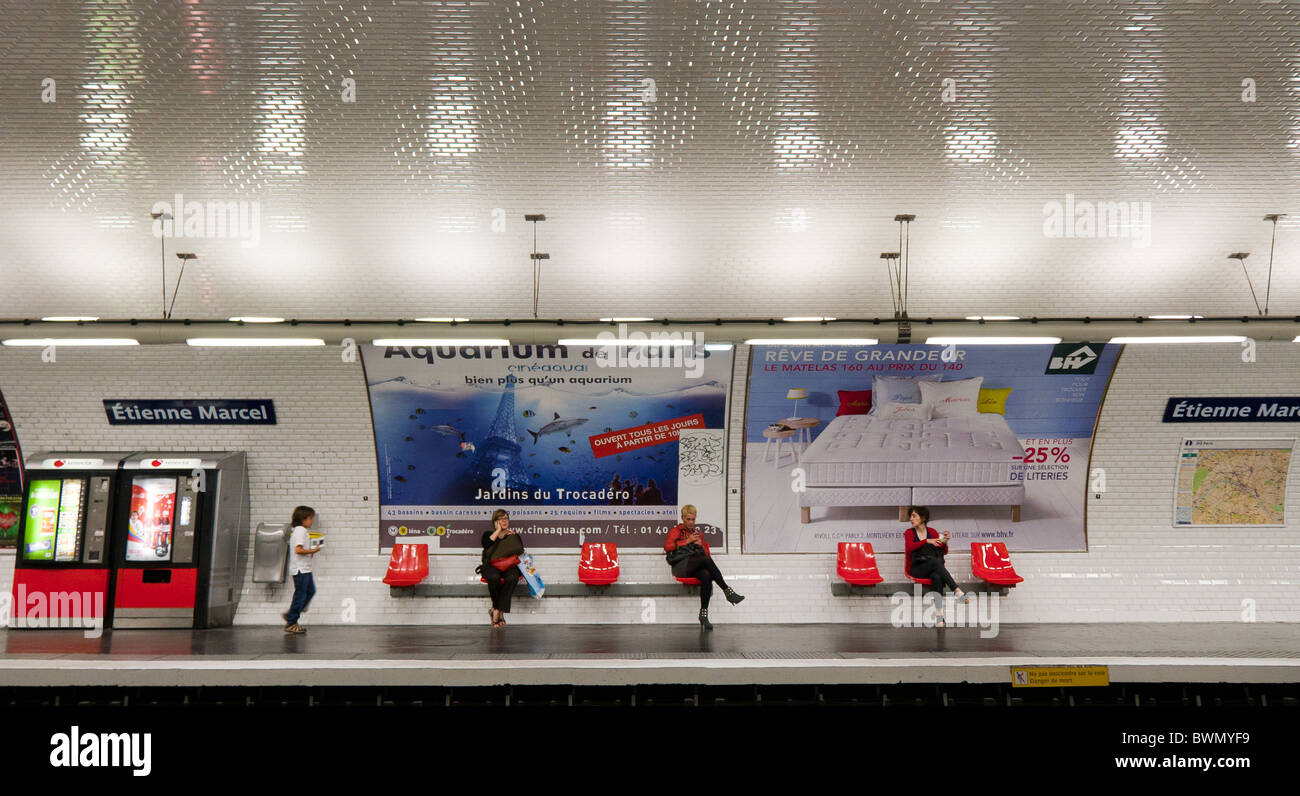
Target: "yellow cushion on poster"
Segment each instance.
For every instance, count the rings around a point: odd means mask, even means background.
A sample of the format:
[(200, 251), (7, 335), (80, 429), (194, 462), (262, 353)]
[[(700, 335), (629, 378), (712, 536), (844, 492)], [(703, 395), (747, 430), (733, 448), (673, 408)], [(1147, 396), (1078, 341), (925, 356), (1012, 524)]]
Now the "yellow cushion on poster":
[(985, 413), (995, 413), (1005, 415), (1005, 407), (1008, 396), (1012, 392), (1012, 388), (987, 389), (979, 389), (978, 406), (978, 412)]

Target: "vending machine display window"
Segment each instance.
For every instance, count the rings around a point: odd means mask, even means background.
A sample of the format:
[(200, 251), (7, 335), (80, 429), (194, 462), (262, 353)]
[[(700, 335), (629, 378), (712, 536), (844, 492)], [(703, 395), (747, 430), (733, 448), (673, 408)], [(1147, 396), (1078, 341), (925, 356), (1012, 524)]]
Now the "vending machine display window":
[(172, 555), (172, 542), (177, 486), (175, 477), (135, 476), (132, 481), (129, 526), (126, 556), (126, 561), (139, 563), (170, 562)]
[(23, 521), (22, 550), (24, 559), (31, 561), (52, 561), (54, 557), (55, 541), (58, 524), (59, 507), (62, 482), (58, 480), (37, 480), (31, 482), (27, 511)]
[(64, 479), (62, 483), (54, 548), (54, 560), (60, 562), (79, 561), (85, 505), (85, 482), (81, 479)]

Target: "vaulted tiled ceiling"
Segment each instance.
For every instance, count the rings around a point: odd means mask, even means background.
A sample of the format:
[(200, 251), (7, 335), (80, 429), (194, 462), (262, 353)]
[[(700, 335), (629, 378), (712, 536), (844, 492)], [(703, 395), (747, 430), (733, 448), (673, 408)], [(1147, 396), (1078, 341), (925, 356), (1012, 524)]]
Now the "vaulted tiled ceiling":
[[(169, 293), (176, 276), (175, 251), (195, 252), (176, 302), (175, 317), (212, 318), (254, 313), (323, 318), (440, 315), (517, 318), (532, 314), (530, 211), (548, 214), (536, 232), (546, 260), (539, 311), (545, 318), (620, 315), (765, 317), (786, 315), (889, 316), (893, 312), (880, 252), (899, 248), (894, 213), (912, 212), (911, 314), (1129, 315), (1165, 312), (1255, 314), (1246, 278), (1228, 252), (1243, 251), (1262, 304), (1272, 228), (1263, 214), (1292, 211), (1278, 226), (1270, 312), (1300, 314), (1300, 2), (613, 2), (225, 2), (126, 0), (83, 3), (7, 0), (0, 23), (1, 318), (84, 312), (109, 317), (157, 317), (161, 311), (160, 246), (149, 211), (188, 202), (186, 237), (164, 239)], [(210, 223), (228, 202), (246, 212), (243, 238)], [(1116, 213), (1121, 205), (1132, 216), (1088, 225), (1089, 208)]]

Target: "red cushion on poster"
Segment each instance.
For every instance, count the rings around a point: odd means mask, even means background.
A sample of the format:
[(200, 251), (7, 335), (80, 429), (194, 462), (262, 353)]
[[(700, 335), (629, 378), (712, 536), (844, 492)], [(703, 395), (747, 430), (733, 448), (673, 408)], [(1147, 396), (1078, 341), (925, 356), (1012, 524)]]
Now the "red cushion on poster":
[(872, 404), (872, 390), (866, 390), (854, 391), (850, 390), (838, 390), (839, 406), (836, 416), (868, 413)]

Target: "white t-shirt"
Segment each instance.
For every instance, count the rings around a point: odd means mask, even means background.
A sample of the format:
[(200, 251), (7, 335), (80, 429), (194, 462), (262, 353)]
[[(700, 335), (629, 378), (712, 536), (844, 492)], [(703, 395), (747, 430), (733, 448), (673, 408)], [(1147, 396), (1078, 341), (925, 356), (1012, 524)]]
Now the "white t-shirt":
[(303, 526), (295, 526), (290, 537), (290, 575), (312, 572), (312, 556), (297, 553), (296, 548), (300, 546), (309, 550), (314, 548), (308, 529)]

